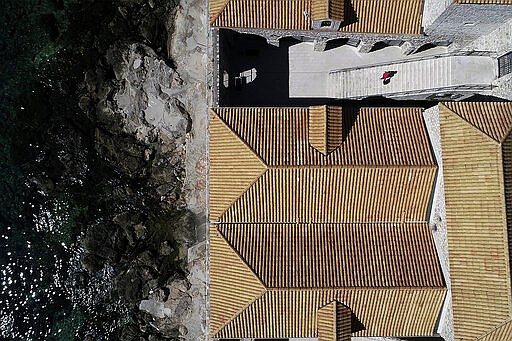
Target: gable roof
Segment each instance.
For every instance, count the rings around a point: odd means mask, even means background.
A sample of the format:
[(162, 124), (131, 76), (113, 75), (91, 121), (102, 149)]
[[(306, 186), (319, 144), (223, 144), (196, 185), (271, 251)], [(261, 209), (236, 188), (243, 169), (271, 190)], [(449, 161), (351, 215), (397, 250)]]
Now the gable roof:
[(446, 102), (441, 105), (455, 113), (481, 132), (488, 136), (495, 141), (501, 144), (510, 133), (512, 126), (512, 116), (510, 112), (510, 104), (505, 102)]
[(348, 223), (344, 224), (240, 224), (220, 224), (217, 229), (224, 238), (267, 288), (331, 288), (354, 287), (442, 287), (444, 283), (430, 229), (426, 224), (387, 224), (383, 223), (365, 224)]
[(224, 211), (241, 195), (245, 192), (260, 175), (264, 173), (267, 168), (265, 163), (241, 140), (237, 137), (235, 133), (219, 119), (213, 114), (210, 121), (210, 164), (212, 169), (221, 169), (223, 171), (213, 172), (210, 177), (210, 195), (216, 198), (210, 204), (210, 211), (213, 216), (218, 215)]
[(342, 21), (340, 31), (349, 32), (376, 33), (405, 34), (421, 34), (421, 28), (423, 0), (353, 0), (349, 1), (341, 0), (211, 0), (210, 5), (210, 25), (219, 27), (258, 28), (262, 29), (311, 30), (311, 20), (333, 19)]
[[(437, 168), (433, 158), (421, 110), (416, 108), (391, 109), (387, 108), (364, 108), (351, 114), (357, 114), (357, 119), (349, 116), (350, 110), (343, 109), (342, 113), (348, 115), (342, 120), (355, 121), (342, 145), (326, 156), (311, 146), (308, 123), (311, 119), (309, 108), (218, 108), (213, 110), (211, 168), (212, 190), (210, 191), (211, 221), (236, 222), (336, 222), (359, 221), (369, 222), (380, 221), (425, 221)], [(251, 150), (266, 164), (266, 170), (262, 173), (254, 171), (250, 184), (242, 193), (231, 184), (238, 176), (231, 180), (231, 172), (225, 172), (218, 151), (229, 148), (214, 145), (229, 143), (229, 139), (213, 136), (219, 118)], [(342, 132), (337, 128), (335, 139), (340, 140)], [(237, 155), (230, 151), (229, 157), (236, 161)], [(260, 205), (250, 205), (256, 199)]]
[(311, 19), (314, 20), (328, 19), (328, 18), (340, 21), (343, 21), (344, 17), (344, 12), (345, 0), (311, 0)]
[(439, 314), (446, 292), (446, 288), (346, 288), (344, 289), (305, 290), (269, 290), (226, 324), (217, 334), (211, 336), (215, 338), (311, 338), (318, 337), (318, 310), (333, 300), (341, 302), (352, 310), (362, 325), (358, 329), (352, 330), (352, 336), (385, 336), (406, 337), (433, 335)]
[[(432, 334), (445, 294), (444, 282), (429, 227), (424, 224), (339, 224), (333, 225), (247, 224), (211, 225), (212, 248), (211, 260), (220, 259), (225, 267), (222, 271), (224, 277), (222, 282), (214, 271), (220, 271), (216, 261), (211, 271), (211, 316), (226, 314), (225, 310), (228, 305), (233, 317), (223, 319), (224, 324), (220, 327), (212, 321), (212, 337), (252, 337), (267, 338), (304, 337), (317, 337), (320, 326), (316, 312), (326, 305), (336, 300), (352, 310), (365, 328), (356, 335), (373, 336), (423, 336)], [(240, 275), (240, 268), (237, 264), (246, 264), (252, 276)], [(243, 297), (230, 297), (236, 290), (243, 290)], [(235, 254), (241, 259), (235, 263), (230, 256)], [(231, 300), (242, 299), (233, 308)], [(220, 306), (222, 298), (230, 300)], [(265, 289), (261, 295), (261, 284)]]
[(512, 317), (512, 307), (510, 277), (510, 246), (512, 195), (512, 138), (506, 137), (512, 127), (512, 105), (508, 103), (446, 103), (440, 104), (442, 151), (450, 268), (453, 296), (454, 329), (456, 338), (473, 340), (478, 338)]
[[(211, 178), (217, 188), (210, 192), (212, 224), (210, 228), (211, 253), (210, 284), (211, 336), (217, 338), (264, 338), (321, 337), (326, 341), (355, 336), (427, 336), (433, 333), (446, 290), (430, 230), (425, 222), (437, 168), (434, 160), (420, 109), (362, 108), (310, 108), (216, 108), (211, 111)], [(249, 174), (234, 168), (239, 154), (242, 165), (246, 159)], [(216, 216), (220, 209), (227, 204), (228, 208)], [(230, 181), (244, 185), (233, 186)], [(330, 118), (330, 114), (343, 116)]]
[(210, 3), (210, 25), (219, 27), (258, 28), (266, 29), (310, 30), (310, 21), (304, 13), (311, 13), (311, 0), (212, 0)]
[(327, 155), (336, 149), (341, 145), (343, 138), (343, 128), (342, 123), (343, 119), (342, 108), (338, 106), (330, 106), (325, 105), (321, 106), (309, 107), (309, 112), (308, 131), (309, 137), (308, 139), (311, 146), (325, 155)]
[[(334, 134), (345, 134), (342, 146), (334, 150), (326, 156), (321, 153), (311, 145), (311, 128), (309, 124), (312, 118), (311, 113), (319, 107), (239, 107), (227, 108), (212, 108), (212, 113), (220, 119), (269, 166), (341, 166), (345, 165), (356, 166), (416, 166), (435, 165), (426, 128), (420, 108), (388, 108), (366, 107), (362, 108), (344, 107), (338, 111), (344, 128), (336, 128), (328, 133), (332, 139)], [(318, 130), (318, 135), (327, 133)], [(334, 106), (328, 109), (334, 111)]]
[(318, 341), (350, 341), (351, 337), (351, 309), (337, 301), (332, 301), (332, 302), (318, 309), (317, 317), (318, 321)]

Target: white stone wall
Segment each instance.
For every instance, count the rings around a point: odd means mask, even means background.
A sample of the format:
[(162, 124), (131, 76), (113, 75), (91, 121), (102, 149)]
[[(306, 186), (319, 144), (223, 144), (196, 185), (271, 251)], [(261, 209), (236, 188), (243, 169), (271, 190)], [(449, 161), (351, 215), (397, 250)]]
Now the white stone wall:
[(495, 30), (512, 18), (512, 5), (482, 4), (456, 4), (454, 3), (447, 8), (431, 25), (425, 28), (426, 34), (433, 37), (450, 40), (454, 39), (468, 41), (473, 40), (482, 35), (487, 34)]

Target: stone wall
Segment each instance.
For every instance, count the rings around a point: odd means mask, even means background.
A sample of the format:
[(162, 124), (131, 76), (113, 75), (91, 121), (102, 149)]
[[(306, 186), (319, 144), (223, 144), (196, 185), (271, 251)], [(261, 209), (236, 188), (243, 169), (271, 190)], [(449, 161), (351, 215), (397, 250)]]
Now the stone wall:
[(512, 18), (512, 5), (482, 4), (457, 4), (453, 3), (434, 22), (434, 23), (425, 29), (426, 34), (434, 39), (443, 40), (453, 40), (468, 41), (473, 40), (482, 35), (487, 34), (497, 29), (507, 21)]
[[(444, 37), (430, 37), (419, 34), (414, 35), (410, 34), (385, 34), (363, 33), (351, 33), (335, 31), (319, 30), (299, 31), (287, 30), (254, 29), (242, 28), (231, 28), (231, 30), (241, 33), (257, 35), (265, 38), (271, 44), (279, 46), (279, 40), (287, 37), (296, 39), (300, 41), (307, 41), (314, 42), (319, 46), (318, 50), (322, 50), (322, 47), (329, 41), (346, 38), (352, 43), (350, 45), (359, 47), (361, 52), (365, 53), (370, 51), (375, 44), (380, 42), (401, 41), (409, 46), (405, 54), (413, 52), (418, 48), (427, 44), (440, 45), (447, 46), (452, 39), (447, 39)], [(355, 46), (353, 42), (359, 42)]]

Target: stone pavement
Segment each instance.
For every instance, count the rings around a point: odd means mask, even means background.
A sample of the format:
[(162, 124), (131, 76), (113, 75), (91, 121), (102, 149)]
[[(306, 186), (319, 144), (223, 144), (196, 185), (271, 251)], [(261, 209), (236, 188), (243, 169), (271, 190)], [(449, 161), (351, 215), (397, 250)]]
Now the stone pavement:
[[(330, 73), (327, 80), (327, 96), (331, 98), (352, 99), (363, 98), (381, 95), (387, 97), (413, 92), (426, 94), (431, 93), (440, 93), (436, 89), (463, 86), (480, 86), (490, 88), (492, 82), (497, 79), (497, 60), (487, 56), (448, 56), (446, 57), (432, 58), (373, 66)], [(383, 73), (391, 70), (396, 72), (386, 85), (381, 79)], [(481, 90), (472, 90), (481, 94)]]
[(368, 65), (390, 61), (406, 60), (417, 57), (441, 54), (446, 52), (446, 47), (437, 47), (412, 55), (403, 55), (401, 48), (393, 46), (384, 48), (370, 53), (359, 53), (356, 48), (348, 45), (342, 46), (321, 52), (313, 51), (313, 43), (300, 43), (289, 47), (289, 91), (290, 97), (301, 97), (305, 98), (318, 97), (328, 97), (327, 80), (328, 72), (332, 70)]

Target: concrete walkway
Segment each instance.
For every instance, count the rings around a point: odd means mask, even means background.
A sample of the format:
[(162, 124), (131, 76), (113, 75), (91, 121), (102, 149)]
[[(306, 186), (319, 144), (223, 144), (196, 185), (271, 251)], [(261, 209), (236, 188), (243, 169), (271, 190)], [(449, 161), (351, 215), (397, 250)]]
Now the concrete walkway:
[[(467, 85), (474, 86), (478, 85), (489, 86), (497, 79), (497, 65), (495, 59), (485, 56), (454, 56), (417, 60), (418, 57), (424, 57), (437, 56), (446, 52), (446, 47), (436, 47), (407, 57), (402, 54), (400, 47), (389, 47), (370, 53), (359, 53), (354, 47), (344, 46), (321, 52), (314, 51), (312, 43), (301, 43), (289, 47), (289, 97), (294, 98), (326, 98), (355, 99), (373, 96), (397, 94), (406, 91), (419, 91), (437, 88)], [(384, 71), (398, 71), (389, 84), (384, 85), (380, 79)], [(344, 69), (360, 67), (360, 69), (344, 71)], [(335, 74), (329, 73), (335, 70), (341, 70)], [(373, 66), (375, 63), (382, 66)]]
[[(377, 66), (373, 66), (339, 71), (330, 73), (327, 80), (327, 94), (329, 98), (356, 99), (381, 95), (387, 97), (400, 96), (407, 92), (415, 91), (421, 94), (437, 93), (436, 89), (464, 86), (476, 86), (489, 87), (497, 77), (497, 60), (487, 56), (449, 56), (411, 61), (405, 61)], [(385, 71), (395, 71), (396, 73), (386, 85), (381, 78)]]
[(359, 53), (356, 48), (347, 45), (321, 52), (313, 51), (313, 43), (300, 43), (289, 47), (288, 55), (289, 61), (289, 96), (293, 98), (315, 98), (328, 97), (327, 78), (329, 71), (334, 70), (374, 64), (388, 61), (407, 60), (415, 57), (443, 54), (448, 50), (444, 47), (437, 47), (409, 56), (404, 56), (400, 47), (387, 47), (383, 49), (369, 53)]

